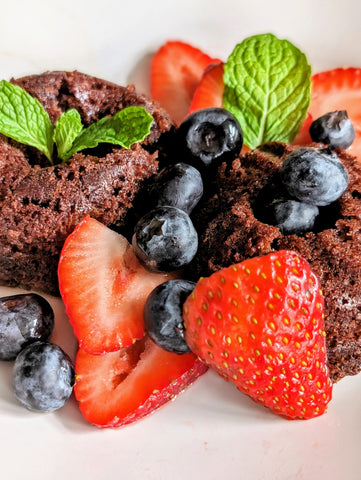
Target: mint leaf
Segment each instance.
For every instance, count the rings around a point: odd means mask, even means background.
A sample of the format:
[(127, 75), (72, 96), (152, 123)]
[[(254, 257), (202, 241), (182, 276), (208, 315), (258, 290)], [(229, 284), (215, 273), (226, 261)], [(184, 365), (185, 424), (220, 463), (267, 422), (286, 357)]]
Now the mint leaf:
[(36, 148), (43, 152), (52, 163), (53, 139), (53, 127), (48, 114), (40, 102), (29, 94), (22, 88), (9, 82), (2, 80), (0, 83), (0, 133), (19, 142)]
[(82, 131), (78, 137), (74, 141), (70, 150), (63, 156), (64, 160), (71, 158), (75, 153), (87, 148), (94, 148), (100, 143), (109, 143), (122, 146), (129, 149), (131, 145), (137, 142), (141, 142), (150, 132), (150, 128), (154, 118), (142, 107), (133, 107), (128, 107), (120, 111), (112, 117), (108, 118), (103, 118)]
[(144, 107), (137, 107), (128, 107), (118, 112), (114, 117), (118, 123), (117, 137), (119, 144), (128, 149), (135, 143), (143, 141), (149, 134), (153, 120), (152, 115), (147, 112)]
[(247, 38), (241, 43), (237, 45), (224, 66), (224, 77), (225, 88), (223, 98), (223, 106), (235, 115), (241, 126), (244, 136), (244, 143), (253, 149), (263, 143), (271, 141), (291, 142), (300, 128), (306, 116), (310, 101), (311, 69), (304, 54), (290, 42), (286, 40), (281, 40), (271, 34), (264, 34)]
[(78, 111), (74, 109), (70, 109), (63, 113), (58, 119), (55, 126), (54, 135), (54, 141), (56, 144), (59, 158), (64, 159), (67, 153), (71, 148), (74, 141), (79, 135), (82, 131), (83, 127), (80, 115)]

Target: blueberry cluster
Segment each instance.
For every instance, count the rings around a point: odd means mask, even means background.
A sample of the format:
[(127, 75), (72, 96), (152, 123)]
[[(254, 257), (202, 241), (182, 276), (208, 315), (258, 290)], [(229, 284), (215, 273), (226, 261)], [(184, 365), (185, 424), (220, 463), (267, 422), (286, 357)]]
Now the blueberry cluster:
[[(139, 220), (135, 228), (133, 239), (133, 249), (140, 260), (149, 270), (166, 272), (178, 270), (190, 263), (197, 251), (198, 245), (198, 237), (189, 215), (202, 197), (204, 186), (203, 181), (213, 174), (219, 163), (233, 161), (240, 153), (243, 143), (243, 134), (238, 122), (232, 114), (221, 108), (207, 108), (190, 114), (180, 126), (174, 139), (175, 157), (182, 160), (177, 163), (166, 166), (159, 174), (150, 188), (150, 197), (154, 208)], [(189, 351), (184, 339), (184, 329), (182, 317), (183, 303), (195, 287), (195, 283), (185, 280), (171, 280), (157, 287), (150, 295), (145, 305), (144, 314), (145, 327), (149, 335), (158, 346), (171, 352), (181, 354)]]
[(49, 342), (54, 326), (54, 312), (47, 300), (36, 294), (21, 294), (0, 298), (0, 360), (15, 360), (14, 364), (12, 380), (13, 389), (16, 397), (24, 406), (31, 410), (42, 411), (53, 411), (58, 409), (66, 403), (72, 393), (75, 377), (74, 370), (70, 359), (60, 347)]
[(159, 173), (150, 189), (150, 197), (154, 208), (142, 217), (136, 224), (132, 241), (134, 250), (142, 264), (149, 270), (167, 272), (181, 269), (192, 260), (197, 251), (198, 245), (198, 236), (189, 215), (200, 199), (203, 193), (203, 184), (201, 176), (197, 169), (185, 163), (178, 163), (166, 167)]
[(322, 211), (321, 207), (328, 206), (337, 200), (344, 192), (348, 185), (348, 173), (336, 154), (327, 148), (302, 147), (294, 151), (286, 157), (280, 171), (280, 178), (281, 190), (265, 208), (266, 212), (265, 216), (270, 223), (278, 227), (283, 234), (302, 234), (313, 229), (316, 221)]
[(327, 113), (314, 121), (310, 128), (310, 134), (313, 141), (326, 144), (326, 148), (301, 148), (291, 153), (286, 159), (281, 170), (281, 198), (275, 198), (266, 208), (266, 216), (270, 223), (276, 225), (283, 234), (302, 234), (313, 229), (317, 218), (320, 213), (320, 208), (331, 204), (343, 194), (348, 184), (348, 174), (334, 150), (336, 148), (348, 148), (352, 143), (355, 137), (355, 130), (345, 111), (336, 111)]
[(237, 157), (241, 150), (243, 143), (243, 136), (241, 128), (233, 115), (224, 109), (220, 108), (208, 108), (195, 112), (187, 117), (178, 129), (174, 142), (177, 150), (175, 156), (183, 160), (175, 164), (168, 165), (159, 173), (150, 189), (149, 196), (154, 207), (151, 211), (141, 218), (136, 225), (132, 241), (135, 253), (143, 264), (152, 271), (163, 271), (168, 272), (180, 269), (191, 262), (197, 251), (198, 245), (198, 236), (189, 216), (203, 195), (203, 180), (207, 174), (220, 163), (224, 161), (228, 162)]

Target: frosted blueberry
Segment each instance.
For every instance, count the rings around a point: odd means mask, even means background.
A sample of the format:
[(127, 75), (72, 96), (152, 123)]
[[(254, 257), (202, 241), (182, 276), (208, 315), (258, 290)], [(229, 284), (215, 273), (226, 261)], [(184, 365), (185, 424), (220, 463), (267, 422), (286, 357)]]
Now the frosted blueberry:
[(177, 270), (190, 263), (197, 251), (198, 245), (198, 235), (189, 217), (184, 211), (174, 207), (164, 206), (152, 210), (141, 218), (135, 227), (132, 244), (135, 253), (142, 263), (151, 271), (164, 271), (164, 272)]
[(294, 151), (286, 157), (280, 171), (282, 183), (290, 197), (299, 201), (318, 206), (325, 206), (337, 200), (345, 191), (348, 185), (348, 175), (345, 168), (335, 153), (331, 153), (326, 148), (325, 150), (313, 148), (302, 147)]
[(34, 341), (38, 340), (47, 341), (50, 337), (53, 331), (54, 325), (54, 313), (50, 305), (45, 298), (33, 293), (31, 294), (19, 294), (0, 298), (0, 360), (10, 360), (14, 359), (24, 346)]
[(173, 206), (179, 208), (189, 214), (197, 204), (202, 196), (203, 192), (203, 184), (201, 175), (197, 169), (190, 165), (182, 163), (166, 166), (158, 175), (150, 188), (150, 196), (156, 206)]
[(293, 200), (284, 200), (282, 201), (273, 203), (270, 208), (270, 212), (272, 216), (272, 224), (276, 225), (284, 235), (293, 234), (301, 234), (313, 229), (316, 217), (319, 213), (319, 210), (317, 206), (304, 203)]
[(328, 145), (334, 148), (348, 148), (353, 143), (355, 136), (355, 129), (345, 110), (337, 111), (330, 112), (318, 118), (311, 124), (310, 131), (311, 138), (315, 142), (320, 142)]
[(184, 327), (182, 315), (182, 310), (184, 302), (194, 289), (196, 284), (190, 281), (178, 279), (168, 281), (158, 286), (152, 291), (147, 300), (144, 309), (144, 320), (145, 328), (149, 336), (157, 345), (165, 350), (175, 353), (182, 354), (190, 351), (184, 339)]
[(23, 349), (17, 357), (14, 364), (12, 382), (15, 395), (20, 402), (27, 408), (31, 410), (48, 412), (56, 410), (62, 407), (68, 400), (72, 393), (75, 377), (73, 366), (69, 358), (60, 347), (51, 343), (43, 342), (35, 342)]

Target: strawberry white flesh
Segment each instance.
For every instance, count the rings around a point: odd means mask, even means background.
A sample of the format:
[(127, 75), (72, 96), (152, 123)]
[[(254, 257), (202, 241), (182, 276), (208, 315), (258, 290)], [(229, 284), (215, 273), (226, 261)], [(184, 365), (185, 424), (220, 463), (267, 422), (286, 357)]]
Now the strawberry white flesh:
[(207, 367), (191, 353), (180, 355), (163, 350), (157, 346), (147, 336), (131, 346), (116, 352), (111, 352), (101, 356), (90, 355), (82, 350), (78, 351), (75, 368), (76, 372), (76, 383), (74, 389), (82, 413), (89, 422), (101, 427), (113, 427), (125, 425), (133, 422), (147, 415), (172, 399), (200, 376), (207, 371)]
[(144, 336), (142, 316), (144, 304), (149, 293), (158, 285), (171, 278), (170, 275), (149, 273), (138, 261), (131, 246), (126, 239), (88, 216), (81, 222), (67, 239), (61, 253), (58, 271), (60, 292), (66, 308), (66, 312), (72, 325), (80, 347), (90, 353), (97, 354), (118, 350), (133, 343)]
[(187, 113), (195, 90), (199, 82), (206, 67), (211, 64), (220, 61), (209, 56), (196, 47), (180, 41), (169, 41), (162, 45), (153, 57), (151, 69), (151, 91), (152, 97), (160, 103), (170, 114), (177, 124), (181, 123)]

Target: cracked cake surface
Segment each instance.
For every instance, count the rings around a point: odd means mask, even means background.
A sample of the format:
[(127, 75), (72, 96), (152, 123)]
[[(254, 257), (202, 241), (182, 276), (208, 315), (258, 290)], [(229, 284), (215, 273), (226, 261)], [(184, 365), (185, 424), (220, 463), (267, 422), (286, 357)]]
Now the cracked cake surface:
[(124, 227), (124, 222), (145, 181), (158, 171), (157, 151), (162, 134), (170, 131), (173, 125), (169, 115), (157, 104), (143, 95), (137, 94), (133, 86), (123, 87), (77, 72), (49, 72), (44, 74), (26, 77), (11, 81), (26, 90), (43, 104), (53, 123), (66, 109), (75, 108), (80, 114), (85, 127), (107, 115), (111, 115), (128, 106), (143, 106), (154, 118), (150, 134), (141, 145), (136, 144), (128, 150), (108, 145), (94, 150), (76, 154), (67, 163), (50, 166), (44, 155), (33, 148), (22, 145), (1, 135), (0, 137), (0, 284), (37, 290), (58, 295), (57, 264), (60, 251), (66, 237), (85, 215), (89, 214), (106, 225), (116, 228)]

